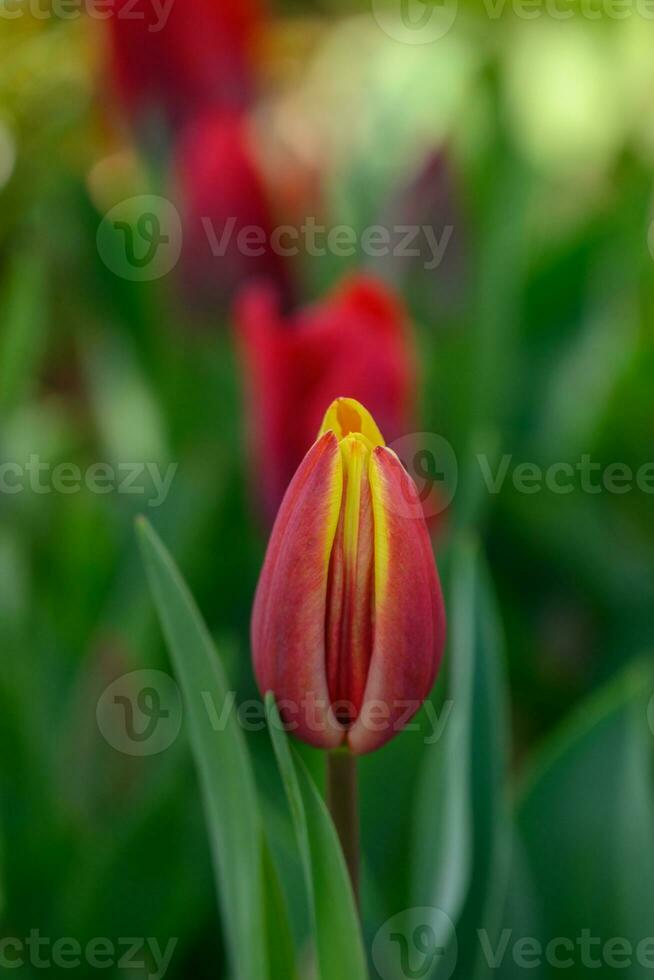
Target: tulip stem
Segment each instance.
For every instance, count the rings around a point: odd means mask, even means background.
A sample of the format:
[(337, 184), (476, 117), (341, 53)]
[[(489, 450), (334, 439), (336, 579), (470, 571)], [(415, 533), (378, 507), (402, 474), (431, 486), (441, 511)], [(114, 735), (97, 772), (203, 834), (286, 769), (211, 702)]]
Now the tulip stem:
[(357, 908), (359, 905), (359, 863), (360, 859), (357, 766), (356, 757), (347, 749), (338, 749), (327, 754), (327, 804), (339, 837), (351, 881)]

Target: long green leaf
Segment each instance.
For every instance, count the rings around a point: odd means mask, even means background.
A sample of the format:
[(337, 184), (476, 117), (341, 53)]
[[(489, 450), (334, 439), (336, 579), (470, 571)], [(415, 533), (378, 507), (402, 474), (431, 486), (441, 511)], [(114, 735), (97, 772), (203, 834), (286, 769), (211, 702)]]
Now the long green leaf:
[(164, 633), (183, 694), (190, 741), (198, 771), (206, 812), (227, 943), (235, 976), (244, 980), (266, 980), (266, 967), (261, 820), (249, 756), (234, 713), (229, 713), (223, 731), (214, 731), (205, 699), (210, 696), (221, 706), (228, 703), (229, 685), (206, 628), (190, 594), (172, 559), (147, 521), (140, 519), (138, 526), (145, 565)]
[(462, 906), (471, 872), (471, 851), (472, 835), (470, 789), (470, 751), (474, 671), (475, 633), (475, 552), (471, 544), (467, 544), (456, 553), (454, 561), (450, 632), (451, 636), (448, 652), (449, 670), (448, 696), (450, 712), (442, 738), (425, 753), (420, 780), (414, 860), (414, 897), (417, 904), (435, 906), (455, 921)]
[[(452, 576), (448, 703), (451, 710), (441, 739), (426, 749), (421, 775), (415, 838), (413, 899), (418, 905), (438, 908), (456, 925), (459, 943), (458, 964), (469, 977), (485, 974), (479, 959), (476, 930), (483, 927), (494, 934), (509, 872), (509, 825), (506, 792), (508, 759), (503, 669), (503, 640), (489, 578), (480, 561), (476, 542), (465, 537), (455, 549)], [(447, 940), (447, 920), (443, 918), (441, 940)]]
[(266, 698), (266, 709), (272, 741), (294, 823), (312, 909), (313, 926), (320, 980), (365, 980), (367, 973), (361, 933), (353, 894), (337, 834), (326, 806), (301, 759), (292, 755), (273, 696), (270, 692)]
[(480, 558), (477, 573), (477, 588), (475, 608), (476, 636), (473, 701), (471, 719), (471, 792), (473, 835), (473, 862), (470, 886), (457, 928), (461, 944), (458, 966), (475, 980), (481, 980), (489, 974), (489, 968), (476, 939), (482, 928), (492, 940), (498, 936), (502, 912), (506, 900), (511, 870), (512, 832), (509, 793), (509, 716), (507, 700), (507, 682), (504, 670), (504, 636), (489, 571)]
[(269, 980), (296, 980), (295, 951), (285, 898), (277, 870), (265, 836), (262, 851), (264, 886), (264, 915), (266, 926), (266, 935), (268, 970)]

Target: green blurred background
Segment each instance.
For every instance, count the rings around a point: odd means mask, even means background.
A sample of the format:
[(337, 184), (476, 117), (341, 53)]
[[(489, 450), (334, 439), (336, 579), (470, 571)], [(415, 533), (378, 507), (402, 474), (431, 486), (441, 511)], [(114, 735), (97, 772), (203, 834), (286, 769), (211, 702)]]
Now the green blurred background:
[[(388, 918), (409, 907), (441, 904), (456, 918), (459, 952), (455, 978), (516, 977), (526, 972), (510, 951), (520, 938), (622, 937), (634, 945), (654, 934), (653, 666), (654, 558), (653, 484), (623, 492), (518, 492), (510, 476), (518, 463), (624, 463), (634, 471), (654, 460), (654, 233), (650, 234), (654, 164), (654, 22), (633, 9), (623, 18), (571, 6), (572, 18), (490, 15), (482, 5), (460, 4), (453, 28), (434, 44), (406, 44), (388, 35), (365, 3), (277, 4), (265, 55), (268, 119), (281, 115), (333, 162), (323, 177), (332, 220), (359, 229), (390, 215), (431, 151), (443, 155), (442, 185), (425, 220), (454, 228), (444, 262), (434, 273), (361, 258), (312, 260), (303, 271), (305, 299), (316, 299), (350, 269), (368, 267), (397, 286), (412, 313), (420, 356), (420, 429), (447, 438), (458, 459), (458, 485), (435, 538), (451, 624), (447, 664), (433, 695), (438, 712), (451, 697), (457, 711), (434, 746), (409, 731), (363, 764), (364, 928), (368, 948)], [(170, 494), (159, 508), (148, 508), (148, 494), (0, 492), (0, 885), (3, 937), (127, 937), (177, 938), (167, 977), (228, 976), (202, 809), (185, 732), (164, 753), (136, 758), (116, 750), (99, 731), (95, 706), (110, 682), (133, 670), (170, 668), (138, 555), (132, 520), (144, 511), (179, 562), (221, 652), (239, 700), (255, 697), (248, 645), (249, 611), (267, 536), (248, 480), (243, 389), (228, 312), (195, 312), (170, 277), (137, 284), (115, 275), (100, 257), (95, 238), (103, 215), (118, 199), (166, 190), (165, 162), (145, 158), (118, 119), (107, 78), (103, 24), (89, 19), (40, 18), (26, 10), (19, 19), (0, 18), (0, 462), (92, 463), (178, 463)], [(298, 860), (266, 732), (246, 735), (300, 944), (307, 927)], [(485, 961), (477, 930), (499, 936), (512, 929), (507, 955), (495, 970)], [(603, 958), (600, 976), (646, 977), (654, 966), (651, 951), (620, 969)], [(484, 486), (477, 453), (494, 469), (511, 453), (509, 476), (497, 495)], [(104, 976), (146, 977), (150, 965), (105, 968)], [(558, 976), (561, 970), (545, 963), (526, 970), (532, 977)], [(592, 969), (576, 955), (570, 977)], [(319, 780), (322, 760), (302, 750)], [(28, 962), (15, 975), (40, 975)]]

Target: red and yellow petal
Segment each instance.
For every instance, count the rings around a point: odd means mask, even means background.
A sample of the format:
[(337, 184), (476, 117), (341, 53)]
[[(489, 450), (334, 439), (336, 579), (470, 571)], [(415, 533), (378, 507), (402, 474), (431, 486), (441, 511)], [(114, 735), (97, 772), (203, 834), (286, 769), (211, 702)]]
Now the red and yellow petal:
[(442, 657), (445, 635), (445, 616), (443, 600), (430, 541), (415, 485), (395, 454), (387, 448), (377, 447), (371, 454), (369, 472), (374, 525), (374, 640), (363, 704), (358, 718), (348, 733), (348, 741), (353, 753), (362, 754), (377, 749), (396, 734), (416, 712), (430, 692)]
[(343, 465), (343, 493), (340, 516), (331, 558), (327, 606), (326, 642), (328, 687), (336, 715), (343, 724), (350, 724), (358, 714), (363, 700), (372, 647), (373, 519), (368, 473), (370, 451), (365, 439), (360, 434), (350, 434), (341, 441), (340, 448)]
[(340, 514), (343, 482), (343, 464), (338, 442), (333, 432), (326, 432), (307, 453), (285, 495), (274, 526), (256, 594), (252, 622), (252, 642), (255, 674), (262, 693), (273, 690), (283, 720), (298, 737), (312, 745), (329, 749), (342, 743), (345, 734), (331, 710), (327, 679), (325, 641), (326, 603), (330, 557)]
[(357, 435), (370, 450), (378, 446), (384, 446), (385, 442), (377, 425), (372, 416), (364, 406), (355, 399), (347, 397), (339, 397), (332, 402), (324, 417), (319, 436), (328, 431), (333, 431), (339, 442), (352, 434)]

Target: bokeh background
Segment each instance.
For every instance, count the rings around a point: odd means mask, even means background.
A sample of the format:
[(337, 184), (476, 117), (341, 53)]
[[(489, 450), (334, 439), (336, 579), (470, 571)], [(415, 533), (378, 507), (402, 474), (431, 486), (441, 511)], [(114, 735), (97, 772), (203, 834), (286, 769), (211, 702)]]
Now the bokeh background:
[[(649, 976), (654, 956), (634, 952), (654, 931), (653, 669), (654, 527), (654, 462), (654, 214), (654, 24), (644, 5), (531, 5), (430, 5), (307, 0), (225, 15), (213, 34), (201, 0), (175, 0), (166, 30), (119, 21), (120, 3), (106, 18), (41, 2), (0, 5), (0, 542), (0, 894), (4, 937), (153, 937), (178, 939), (167, 977), (229, 976), (201, 801), (184, 728), (166, 751), (134, 756), (98, 727), (97, 704), (111, 683), (135, 670), (171, 670), (134, 539), (133, 518), (144, 512), (173, 553), (203, 612), (240, 702), (256, 696), (248, 645), (249, 614), (287, 444), (299, 452), (311, 411), (329, 385), (368, 386), (384, 408), (386, 363), (376, 363), (377, 342), (361, 338), (379, 289), (404, 325), (398, 437), (408, 430), (436, 469), (426, 475), (432, 532), (451, 622), (447, 661), (432, 698), (439, 715), (454, 703), (439, 740), (425, 745), (424, 731), (407, 732), (361, 764), (364, 856), (363, 926), (367, 949), (389, 918), (408, 908), (437, 905), (457, 923), (457, 978), (558, 976), (561, 970), (546, 962), (526, 970), (511, 952), (517, 939), (564, 937), (576, 948), (569, 976), (585, 976), (578, 936), (620, 937), (634, 946), (623, 977)], [(347, 225), (357, 238), (354, 254), (297, 255), (211, 256), (200, 217), (260, 226)], [(266, 731), (246, 734), (299, 947), (307, 936), (306, 905), (289, 819)], [(327, 352), (334, 370), (324, 390), (316, 358), (269, 350), (256, 334), (271, 301), (281, 330), (296, 331), (360, 273), (376, 283), (363, 306), (330, 307)], [(95, 464), (176, 466), (168, 494), (157, 507), (147, 471), (129, 492), (54, 489), (53, 467), (70, 463), (84, 473)], [(372, 226), (428, 225), (446, 245), (436, 268), (424, 268), (430, 256), (367, 255), (360, 236)], [(516, 465), (578, 464), (586, 455), (594, 465), (592, 492), (575, 469), (570, 492), (515, 486)], [(152, 228), (172, 237), (172, 269), (146, 264), (136, 275), (123, 250), (130, 233), (106, 231), (114, 213), (146, 250)], [(496, 937), (511, 928), (508, 951), (495, 970), (485, 961), (477, 930)], [(152, 975), (150, 964), (104, 968), (105, 977)], [(490, 493), (483, 472), (496, 472), (510, 456), (502, 489)], [(30, 458), (46, 466), (40, 491), (24, 475)], [(629, 466), (617, 489), (602, 484), (608, 466)], [(597, 945), (602, 977), (618, 968)], [(374, 961), (371, 976), (407, 976)], [(180, 215), (180, 232), (166, 221), (165, 201)], [(318, 782), (321, 757), (301, 749)], [(26, 961), (15, 975), (38, 976), (41, 969)]]

